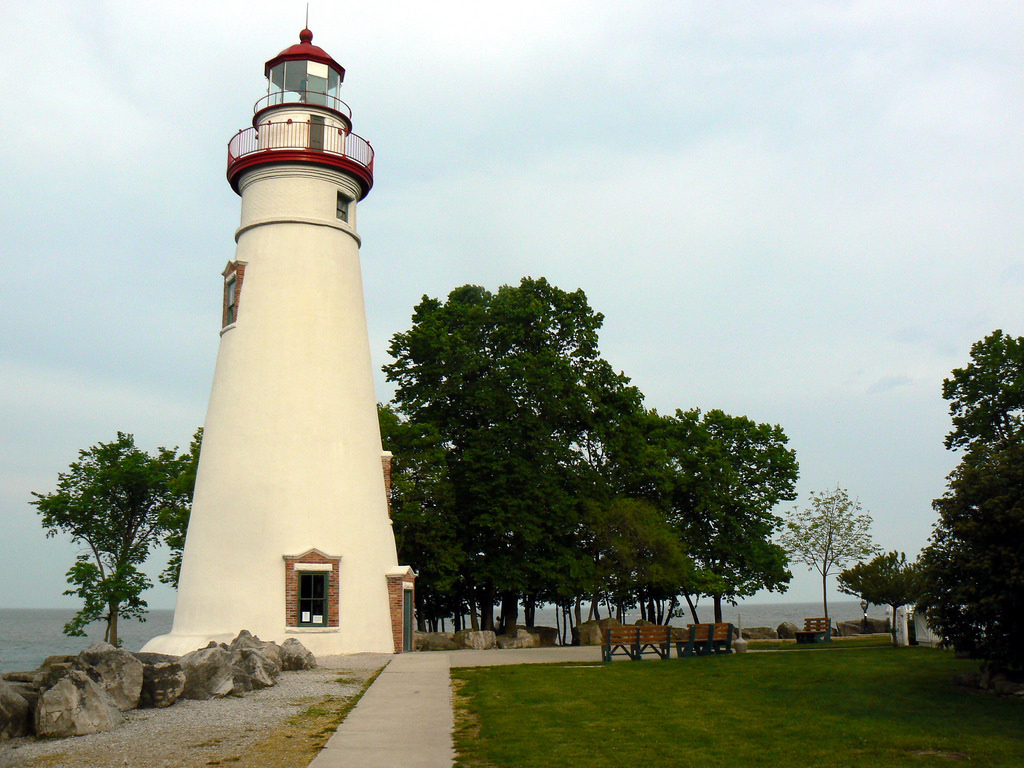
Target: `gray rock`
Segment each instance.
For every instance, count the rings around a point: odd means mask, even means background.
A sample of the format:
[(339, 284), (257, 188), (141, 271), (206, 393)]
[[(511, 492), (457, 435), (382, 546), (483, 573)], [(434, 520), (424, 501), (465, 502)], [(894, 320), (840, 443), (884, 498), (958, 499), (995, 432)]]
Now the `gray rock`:
[(12, 684), (0, 679), (0, 741), (23, 736), (30, 732), (29, 718), (31, 710), (27, 701)]
[(742, 637), (747, 640), (753, 640), (776, 639), (779, 637), (778, 631), (768, 627), (751, 627), (742, 629)]
[(121, 712), (138, 708), (143, 682), (144, 664), (128, 652), (103, 642), (96, 642), (79, 654), (72, 664), (72, 669), (78, 669), (84, 672), (105, 691)]
[(539, 647), (539, 635), (532, 634), (524, 628), (517, 627), (512, 635), (504, 635), (496, 637), (497, 646), (502, 649), (511, 649)]
[(37, 671), (16, 671), (12, 672), (8, 672), (0, 675), (0, 679), (9, 682), (34, 683), (36, 677)]
[(604, 629), (610, 626), (623, 626), (620, 622), (613, 618), (607, 618), (605, 619), (588, 621), (584, 622), (574, 631), (574, 636), (578, 631), (579, 645), (603, 645), (604, 639)]
[(559, 636), (557, 628), (544, 626), (536, 626), (534, 627), (518, 627), (524, 630), (535, 636), (537, 640), (536, 647), (553, 647), (558, 645)]
[(488, 650), (496, 647), (496, 637), (494, 632), (490, 630), (477, 630), (465, 629), (455, 633), (454, 638), (457, 647), (461, 649)]
[(889, 620), (869, 617), (865, 623), (863, 620), (856, 620), (836, 622), (833, 634), (837, 634), (842, 637), (855, 636), (865, 634), (889, 633)]
[(800, 629), (796, 625), (789, 621), (785, 621), (778, 625), (776, 630), (778, 638), (783, 639), (795, 639), (796, 633)]
[(450, 632), (438, 632), (424, 633), (416, 632), (414, 640), (414, 644), (415, 650), (420, 651), (454, 650), (458, 648), (454, 638), (454, 633)]
[(317, 664), (314, 654), (307, 649), (296, 638), (288, 638), (280, 647), (281, 669), (285, 671), (291, 671), (316, 668)]
[(34, 682), (43, 691), (48, 690), (67, 674), (71, 667), (75, 657), (70, 657), (70, 661), (51, 661), (51, 659), (61, 657), (51, 657), (44, 661), (44, 662), (36, 672)]
[(186, 678), (182, 698), (202, 700), (222, 697), (231, 693), (234, 686), (231, 653), (215, 644), (189, 653), (181, 657), (180, 664)]
[(180, 656), (148, 652), (140, 652), (132, 654), (145, 665), (154, 665), (162, 663), (177, 662), (180, 660)]
[(120, 711), (104, 690), (82, 670), (72, 669), (40, 697), (35, 714), (35, 732), (39, 738), (62, 738), (101, 732), (111, 730), (119, 725), (123, 718)]
[[(152, 663), (144, 663), (143, 683), (140, 696), (140, 707), (163, 708), (173, 705), (183, 694), (186, 682), (186, 674), (182, 667), (178, 657), (169, 657), (166, 661), (156, 660)], [(161, 654), (145, 654), (149, 656), (164, 656)]]
[(232, 662), (234, 693), (241, 693), (273, 686), (281, 672), (280, 667), (276, 664), (258, 647), (238, 647), (232, 653)]

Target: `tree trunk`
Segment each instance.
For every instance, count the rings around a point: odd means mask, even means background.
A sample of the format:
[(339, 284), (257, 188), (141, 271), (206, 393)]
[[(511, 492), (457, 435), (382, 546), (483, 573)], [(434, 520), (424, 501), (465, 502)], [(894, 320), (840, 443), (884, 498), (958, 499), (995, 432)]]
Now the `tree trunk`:
[(479, 606), (481, 619), (480, 624), (480, 629), (494, 631), (494, 592), (493, 587), (488, 585), (480, 590)]
[(109, 605), (109, 611), (106, 635), (106, 641), (118, 648), (118, 625), (119, 603), (112, 601)]
[(472, 631), (479, 631), (480, 628), (478, 618), (475, 602), (471, 597), (469, 603), (469, 611), (471, 626)]
[(827, 579), (827, 575), (824, 573), (822, 573), (823, 604), (824, 617), (828, 619), (827, 596), (827, 589), (826, 585)]
[(722, 599), (721, 595), (713, 595), (714, 613), (714, 621), (717, 623), (723, 623), (722, 612)]
[(692, 600), (689, 594), (685, 594), (684, 596), (691, 613), (692, 618), (694, 624), (700, 623), (699, 619), (696, 612), (695, 605)]
[(536, 595), (530, 595), (524, 598), (523, 610), (524, 618), (524, 623), (526, 627), (531, 628), (535, 627), (536, 615), (536, 608), (537, 602)]
[(506, 635), (514, 631), (517, 624), (518, 616), (518, 593), (510, 591), (501, 593), (500, 625), (497, 634)]
[(575, 626), (579, 626), (582, 622), (582, 615), (581, 611), (582, 597), (576, 597), (574, 605), (575, 622)]

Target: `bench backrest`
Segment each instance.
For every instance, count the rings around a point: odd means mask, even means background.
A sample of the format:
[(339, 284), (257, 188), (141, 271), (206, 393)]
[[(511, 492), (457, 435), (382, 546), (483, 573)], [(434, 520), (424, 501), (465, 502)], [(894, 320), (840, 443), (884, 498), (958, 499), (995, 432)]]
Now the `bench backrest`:
[(664, 625), (656, 625), (654, 626), (611, 626), (606, 629), (606, 644), (612, 645), (640, 643), (645, 644), (663, 644), (671, 641), (671, 627)]
[(731, 624), (727, 623), (709, 623), (705, 624), (688, 625), (692, 632), (691, 636), (694, 641), (705, 642), (709, 639), (709, 634), (713, 641), (722, 642), (728, 640), (731, 632)]
[(826, 632), (831, 631), (831, 620), (827, 617), (823, 617), (821, 618), (805, 618), (804, 627), (804, 631), (815, 632)]

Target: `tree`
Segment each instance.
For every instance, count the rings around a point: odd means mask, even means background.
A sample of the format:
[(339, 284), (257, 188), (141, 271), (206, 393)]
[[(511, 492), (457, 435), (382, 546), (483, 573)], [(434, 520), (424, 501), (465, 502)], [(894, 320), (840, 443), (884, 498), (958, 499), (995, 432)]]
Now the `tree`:
[(971, 361), (966, 368), (953, 370), (950, 378), (943, 381), (943, 398), (949, 401), (953, 428), (944, 441), (948, 449), (967, 448), (982, 445), (993, 447), (1021, 440), (1024, 408), (1024, 337), (1010, 337), (998, 330), (971, 346)]
[(946, 493), (932, 504), (940, 518), (921, 557), (923, 593), (918, 605), (927, 612), (930, 625), (961, 651), (980, 659), (993, 670), (1024, 675), (1024, 507), (1024, 337), (1011, 337), (998, 330), (971, 346), (971, 361), (966, 368), (953, 370), (950, 378), (943, 382), (943, 397), (949, 401), (953, 427), (945, 442), (950, 450), (966, 449), (958, 467), (949, 475)]
[(168, 511), (166, 518), (166, 532), (164, 540), (170, 551), (169, 563), (159, 577), (162, 583), (177, 588), (179, 579), (183, 552), (190, 516), (192, 499), (193, 499), (202, 441), (203, 428), (199, 426), (193, 437), (181, 474), (172, 481), (172, 492), (187, 496), (187, 503)]
[(439, 631), (438, 622), (446, 616), (456, 616), (456, 630), (463, 628), (457, 623), (462, 614), (461, 604), (466, 599), (461, 569), (466, 556), (457, 533), (453, 490), (448, 477), (446, 452), (437, 435), (430, 427), (404, 420), (389, 406), (377, 405), (383, 446), (393, 453), (389, 504), (400, 562), (412, 564), (418, 575), (415, 593), (417, 614), (421, 631)]
[(940, 516), (922, 556), (923, 592), (918, 606), (926, 612), (930, 626), (960, 651), (982, 660), (994, 670), (1024, 674), (1024, 498), (1024, 444), (1018, 442), (996, 451), (971, 450), (950, 476), (947, 492), (932, 504)]
[(871, 561), (859, 563), (841, 572), (838, 576), (837, 582), (840, 590), (844, 593), (860, 597), (870, 603), (877, 605), (886, 605), (891, 608), (894, 622), (897, 608), (916, 601), (920, 594), (919, 570), (916, 564), (907, 562), (905, 553), (892, 551), (874, 557)]
[(456, 530), (466, 556), (463, 570), (484, 629), (493, 628), (493, 604), (502, 603), (501, 629), (515, 622), (519, 597), (533, 601), (539, 592), (551, 592), (578, 567), (580, 555), (572, 539), (579, 528), (581, 473), (585, 471), (584, 447), (596, 414), (613, 410), (607, 403), (638, 401), (640, 396), (599, 356), (597, 334), (604, 317), (590, 309), (583, 291), (565, 292), (540, 279), (524, 278), (518, 286), (502, 286), (495, 294), (471, 284), (453, 290), (444, 302), (426, 296), (414, 310), (412, 329), (395, 335), (388, 350), (395, 361), (383, 367), (389, 380), (397, 384), (394, 406), (409, 421), (433, 431), (445, 452), (447, 478), (451, 485)]
[(179, 479), (188, 464), (188, 456), (177, 456), (174, 449), (159, 448), (152, 456), (136, 447), (132, 435), (118, 432), (115, 442), (101, 443), (79, 452), (79, 460), (70, 464), (68, 472), (59, 473), (56, 491), (48, 494), (32, 493), (48, 538), (63, 532), (84, 548), (67, 574), (69, 588), (64, 594), (81, 597), (85, 604), (63, 630), (70, 636), (83, 636), (86, 625), (98, 620), (106, 620), (105, 641), (118, 645), (118, 617), (142, 617), (147, 606), (141, 594), (152, 583), (140, 569), (150, 551), (172, 527), (172, 521), (188, 503), (188, 496)]
[(862, 559), (876, 553), (869, 531), (872, 521), (870, 515), (863, 513), (859, 501), (850, 499), (846, 490), (838, 487), (834, 491), (811, 492), (810, 507), (803, 510), (793, 509), (780, 538), (780, 544), (793, 558), (818, 571), (822, 580), (824, 615), (828, 617), (827, 598), (827, 577), (833, 570), (853, 561)]
[(656, 439), (664, 447), (673, 476), (671, 495), (673, 517), (690, 554), (702, 573), (700, 592), (713, 598), (716, 621), (722, 621), (722, 602), (749, 596), (761, 589), (784, 591), (791, 577), (785, 550), (771, 540), (784, 521), (773, 512), (779, 502), (794, 500), (798, 468), (795, 452), (787, 447), (788, 439), (779, 425), (759, 424), (744, 416), (735, 417), (716, 409), (703, 413), (696, 409), (662, 418)]

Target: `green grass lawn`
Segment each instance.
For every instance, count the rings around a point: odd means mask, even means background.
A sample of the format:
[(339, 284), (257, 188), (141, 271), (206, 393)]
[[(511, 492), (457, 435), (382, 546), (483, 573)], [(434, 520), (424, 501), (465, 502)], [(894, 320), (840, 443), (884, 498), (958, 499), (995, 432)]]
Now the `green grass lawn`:
[(953, 674), (975, 668), (975, 663), (957, 660), (945, 652), (922, 648), (848, 647), (835, 643), (836, 652), (752, 653), (720, 657), (571, 666), (529, 665), (451, 670), (458, 691), (455, 740), (460, 765), (527, 768), (659, 766), (714, 767), (783, 766), (843, 768), (969, 764), (973, 766), (1024, 767), (1024, 701), (961, 689), (952, 683)]

